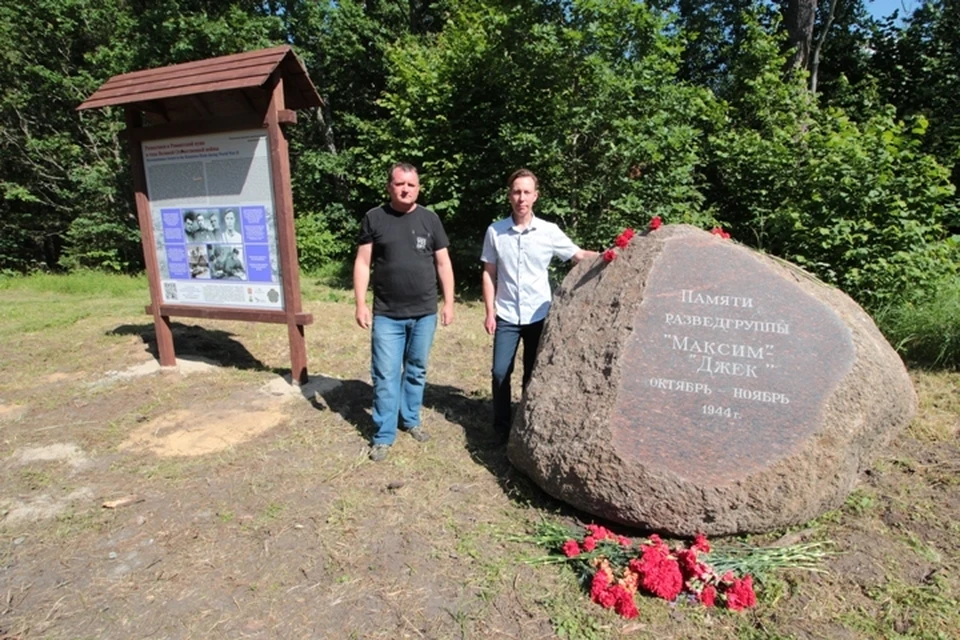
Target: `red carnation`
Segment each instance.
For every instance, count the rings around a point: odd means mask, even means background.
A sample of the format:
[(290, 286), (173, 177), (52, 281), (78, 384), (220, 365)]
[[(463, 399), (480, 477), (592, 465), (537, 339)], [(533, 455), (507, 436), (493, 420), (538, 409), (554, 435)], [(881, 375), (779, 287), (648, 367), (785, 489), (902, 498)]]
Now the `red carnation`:
[(683, 585), (683, 577), (677, 560), (669, 556), (667, 547), (663, 545), (654, 547), (648, 546), (643, 549), (638, 571), (641, 577), (640, 586), (645, 590), (665, 600), (674, 601), (679, 594)]
[(616, 612), (624, 618), (634, 618), (638, 616), (638, 612), (632, 594), (620, 585), (615, 585), (608, 590), (608, 593), (612, 593), (615, 597), (615, 603), (614, 607)]
[(751, 575), (747, 575), (743, 579), (734, 581), (725, 591), (726, 603), (728, 608), (735, 611), (739, 611), (756, 605), (756, 597), (753, 588)]
[(690, 549), (688, 550), (678, 550), (676, 553), (677, 560), (682, 574), (685, 581), (700, 577), (699, 564), (695, 550)]
[(598, 594), (596, 602), (605, 608), (613, 608), (617, 602), (617, 598), (612, 589), (606, 589)]
[(718, 236), (723, 239), (728, 239), (731, 237), (730, 234), (719, 227), (714, 227), (711, 231), (712, 234)]
[(597, 540), (611, 539), (615, 536), (607, 529), (601, 525), (591, 524), (586, 526), (587, 531)]
[(621, 546), (627, 547), (631, 546), (632, 542), (630, 538), (620, 535), (622, 536), (618, 536), (618, 540)]
[(646, 590), (656, 596), (669, 601), (674, 601), (682, 590), (683, 580), (678, 566), (675, 561), (670, 560), (659, 565), (656, 570), (645, 573), (641, 581), (641, 586)]
[(702, 534), (696, 534), (693, 545), (691, 547), (693, 550), (705, 553), (709, 553), (711, 549), (710, 545), (706, 537)]
[(700, 603), (709, 608), (715, 606), (716, 592), (716, 588), (711, 585), (705, 587), (698, 595), (698, 599)]
[(655, 216), (650, 220), (649, 227), (650, 230), (656, 230), (662, 226), (662, 220), (660, 216)]
[(630, 240), (635, 236), (635, 231), (631, 228), (627, 228), (622, 232), (621, 236), (625, 238), (625, 239), (629, 241)]
[(624, 249), (629, 243), (630, 239), (625, 237), (625, 235), (619, 235), (615, 240), (615, 245), (619, 248)]
[(579, 546), (576, 541), (571, 539), (566, 541), (562, 546), (562, 550), (565, 556), (569, 558), (575, 557), (579, 555), (581, 551)]
[(593, 551), (596, 547), (596, 539), (592, 536), (586, 536), (583, 541), (583, 547), (587, 552)]
[(707, 564), (700, 562), (698, 562), (694, 570), (694, 574), (697, 579), (703, 580), (707, 580), (712, 574), (712, 568)]
[(599, 594), (606, 590), (610, 580), (608, 575), (604, 571), (600, 570), (595, 573), (592, 580), (590, 594), (593, 601), (598, 601)]
[(608, 262), (612, 262), (616, 257), (616, 253), (613, 249), (609, 249), (603, 252), (603, 257), (604, 261)]

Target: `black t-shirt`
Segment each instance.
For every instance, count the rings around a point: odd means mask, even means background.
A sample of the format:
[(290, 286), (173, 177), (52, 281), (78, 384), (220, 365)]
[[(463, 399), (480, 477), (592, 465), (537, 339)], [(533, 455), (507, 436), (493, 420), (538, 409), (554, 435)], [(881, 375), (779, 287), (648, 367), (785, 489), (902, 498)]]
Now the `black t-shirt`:
[(373, 243), (372, 259), (374, 302), (373, 313), (397, 319), (417, 317), (437, 313), (437, 280), (434, 253), (449, 246), (449, 242), (439, 218), (435, 213), (419, 205), (411, 212), (404, 214), (396, 211), (388, 204), (367, 211), (362, 223), (359, 239), (359, 245)]

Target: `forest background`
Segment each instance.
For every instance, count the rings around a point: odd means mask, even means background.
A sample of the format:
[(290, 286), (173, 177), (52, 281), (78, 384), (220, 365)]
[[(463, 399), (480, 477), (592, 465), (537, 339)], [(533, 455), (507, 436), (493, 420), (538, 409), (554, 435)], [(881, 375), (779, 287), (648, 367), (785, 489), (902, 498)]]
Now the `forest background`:
[(36, 0), (30, 3), (0, 1), (0, 275), (89, 268), (135, 274), (143, 268), (120, 109), (77, 112), (75, 107), (112, 75), (283, 44), (293, 45), (326, 103), (301, 115), (290, 136), (298, 247), (303, 269), (331, 273), (350, 261), (362, 213), (383, 200), (386, 170), (394, 161), (410, 161), (422, 169), (422, 202), (442, 216), (460, 283), (478, 282), (478, 251), (486, 225), (507, 214), (504, 177), (520, 165), (533, 169), (542, 179), (538, 214), (557, 222), (582, 246), (601, 250), (625, 227), (643, 228), (653, 216), (708, 228), (721, 225), (739, 241), (798, 264), (850, 294), (873, 313), (895, 346), (916, 364), (960, 365), (960, 234), (960, 6), (951, 0), (917, 1), (909, 14), (873, 19), (864, 0), (702, 0), (340, 0)]

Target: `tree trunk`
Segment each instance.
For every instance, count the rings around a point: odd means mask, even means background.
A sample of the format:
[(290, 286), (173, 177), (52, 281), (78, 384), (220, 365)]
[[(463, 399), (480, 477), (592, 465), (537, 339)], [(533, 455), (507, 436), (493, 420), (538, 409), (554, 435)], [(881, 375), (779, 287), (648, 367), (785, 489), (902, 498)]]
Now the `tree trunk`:
[(785, 0), (783, 16), (789, 39), (794, 48), (794, 52), (787, 64), (788, 71), (806, 68), (810, 60), (813, 41), (813, 33), (817, 8), (817, 0)]

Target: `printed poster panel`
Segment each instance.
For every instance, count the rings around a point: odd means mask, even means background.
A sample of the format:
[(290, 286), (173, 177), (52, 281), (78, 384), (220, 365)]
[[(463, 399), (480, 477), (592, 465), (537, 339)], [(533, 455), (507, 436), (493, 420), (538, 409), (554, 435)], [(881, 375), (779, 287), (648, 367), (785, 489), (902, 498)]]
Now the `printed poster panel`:
[(265, 131), (253, 130), (142, 142), (142, 146), (160, 275), (164, 303), (204, 306), (283, 310), (282, 286), (267, 137)]

